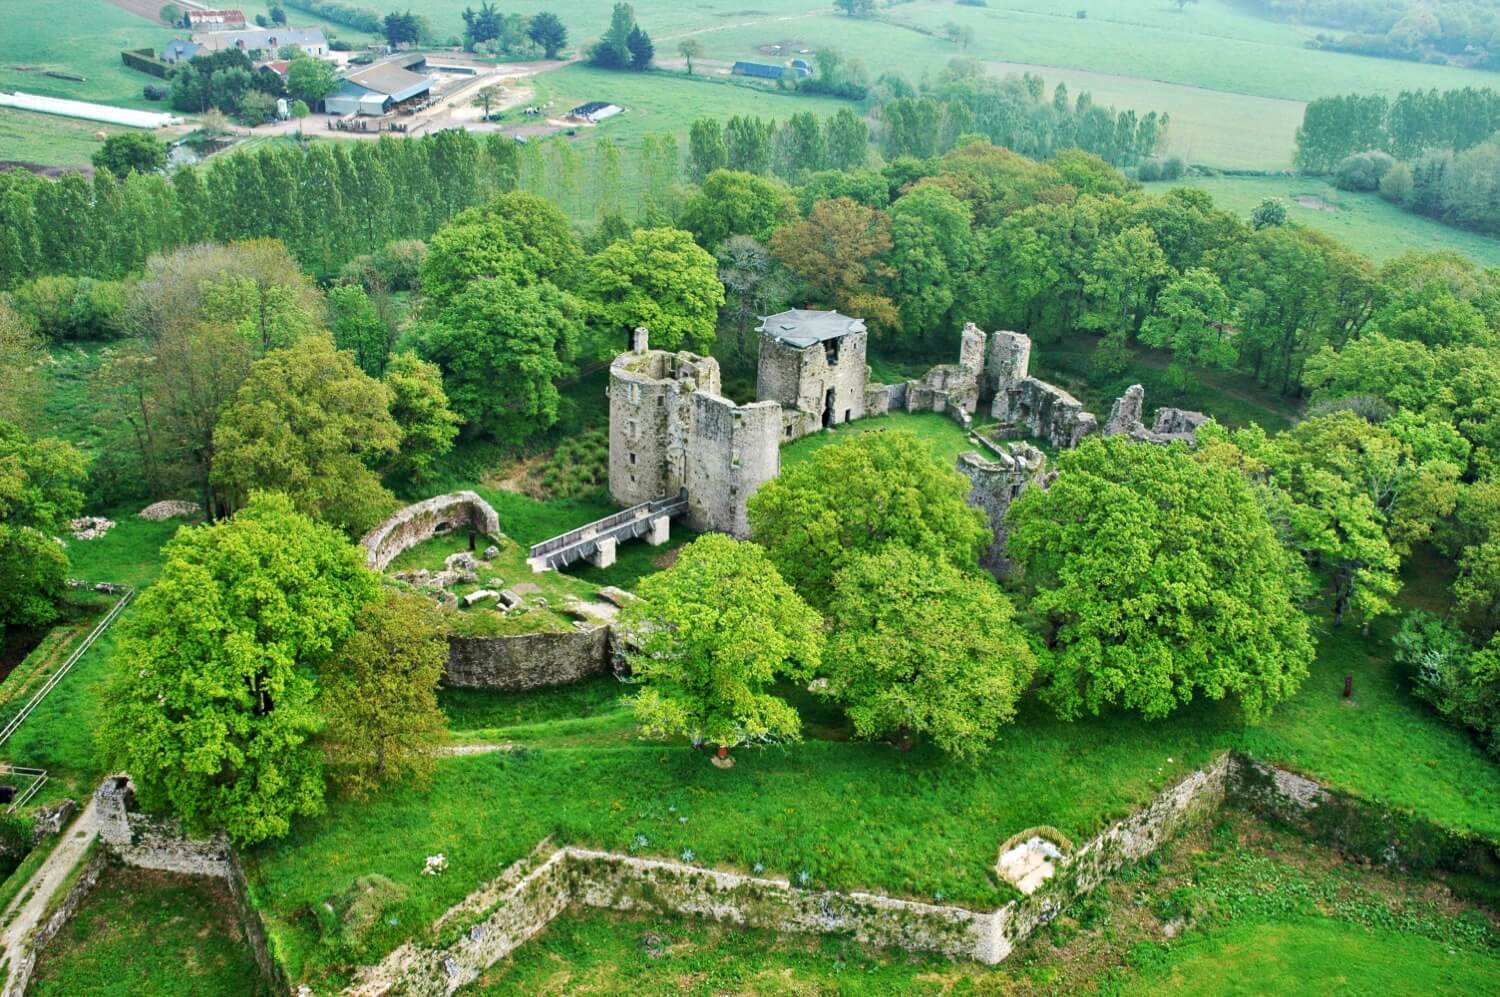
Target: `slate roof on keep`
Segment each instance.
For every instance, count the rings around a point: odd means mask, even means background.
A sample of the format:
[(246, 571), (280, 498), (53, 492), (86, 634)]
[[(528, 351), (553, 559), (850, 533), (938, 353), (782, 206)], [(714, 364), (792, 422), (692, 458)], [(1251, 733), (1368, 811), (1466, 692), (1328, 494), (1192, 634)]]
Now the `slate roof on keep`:
[(853, 333), (866, 331), (864, 320), (846, 316), (836, 311), (793, 309), (762, 318), (762, 324), (756, 329), (783, 343), (798, 348), (804, 348)]

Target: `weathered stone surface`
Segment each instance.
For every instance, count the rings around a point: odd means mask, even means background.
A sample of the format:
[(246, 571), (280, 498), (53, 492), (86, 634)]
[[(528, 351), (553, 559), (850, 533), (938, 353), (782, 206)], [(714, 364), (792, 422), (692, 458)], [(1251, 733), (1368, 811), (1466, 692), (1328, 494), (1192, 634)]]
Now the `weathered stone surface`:
[(484, 601), (496, 598), (498, 594), (494, 591), (485, 589), (479, 589), (465, 595), (462, 599), (464, 605), (470, 607)]
[(985, 510), (993, 535), (992, 542), (980, 558), (980, 564), (998, 578), (1006, 577), (1013, 566), (1004, 552), (1008, 530), (1006, 516), (1009, 506), (1026, 488), (1039, 485), (1045, 472), (1046, 458), (1039, 449), (1019, 442), (1003, 448), (988, 459), (973, 451), (962, 453), (957, 460), (957, 469), (971, 481), (971, 488), (967, 498), (968, 505)]
[(129, 865), (177, 873), (226, 877), (230, 871), (230, 843), (222, 834), (207, 838), (186, 837), (177, 818), (153, 816), (134, 811), (134, 788), (124, 775), (106, 778), (95, 794), (96, 816), (100, 838)]
[(1127, 435), (1137, 441), (1163, 445), (1179, 441), (1192, 445), (1196, 445), (1196, 431), (1210, 418), (1200, 412), (1164, 407), (1157, 410), (1152, 428), (1147, 429), (1143, 421), (1144, 389), (1140, 384), (1131, 385), (1113, 405), (1103, 431), (1104, 436)]
[(498, 547), (494, 545), (490, 545), (483, 551), (483, 559), (486, 561), (490, 561), (499, 555), (500, 551)]
[(744, 538), (749, 536), (747, 502), (763, 482), (778, 476), (782, 420), (781, 406), (774, 402), (759, 402), (738, 406), (719, 396), (698, 392), (692, 396), (692, 417), (688, 435), (685, 486), (688, 498), (687, 525), (696, 531), (717, 531)]
[(428, 499), (399, 510), (365, 535), (361, 542), (366, 551), (367, 565), (374, 570), (383, 570), (400, 553), (438, 534), (466, 526), (486, 537), (497, 539), (501, 537), (499, 520), (495, 510), (477, 494), (471, 491), (461, 491)]
[(638, 599), (635, 595), (625, 590), (612, 586), (606, 586), (598, 590), (598, 594), (603, 599), (617, 607), (623, 608), (627, 603)]
[(568, 684), (587, 677), (605, 673), (609, 666), (610, 629), (604, 625), (594, 625), (568, 632), (485, 637), (450, 635), (448, 657), (442, 680), (450, 686), (518, 691)]
[(192, 518), (201, 514), (201, 508), (196, 502), (177, 500), (162, 500), (147, 506), (138, 513), (139, 517), (151, 521), (163, 521), (173, 518)]
[[(865, 417), (868, 368), (866, 364), (867, 336), (863, 323), (831, 312), (794, 311), (766, 318), (761, 325), (756, 397), (760, 402), (774, 401), (780, 405), (785, 442), (829, 427)], [(781, 319), (789, 315), (792, 325), (809, 315), (817, 322), (842, 320), (849, 331), (836, 337), (810, 343), (780, 334)]]
[(44, 837), (59, 834), (78, 810), (78, 803), (71, 799), (65, 799), (51, 806), (42, 808), (37, 811), (34, 818), (31, 833), (33, 843), (40, 841)]
[(967, 429), (971, 423), (972, 415), (977, 411), (984, 374), (986, 335), (971, 322), (962, 330), (959, 363), (934, 366), (920, 379), (905, 382), (903, 406), (906, 411), (925, 411), (946, 412)]
[(473, 572), (477, 567), (477, 561), (471, 552), (461, 551), (448, 556), (444, 561), (445, 569), (462, 572)]

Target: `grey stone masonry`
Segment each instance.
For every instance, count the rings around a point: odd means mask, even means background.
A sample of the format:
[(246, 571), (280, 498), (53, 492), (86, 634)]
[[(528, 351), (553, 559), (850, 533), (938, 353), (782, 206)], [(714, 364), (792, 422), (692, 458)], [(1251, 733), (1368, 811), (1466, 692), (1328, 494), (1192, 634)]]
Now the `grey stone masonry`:
[(1020, 442), (1003, 448), (989, 460), (974, 451), (962, 453), (957, 460), (957, 469), (971, 481), (971, 487), (967, 500), (968, 504), (984, 510), (988, 516), (993, 535), (992, 543), (980, 557), (980, 564), (998, 578), (1006, 577), (1013, 566), (1004, 552), (1007, 534), (1006, 515), (1010, 505), (1026, 488), (1041, 484), (1046, 464), (1045, 454), (1034, 447)]
[(831, 312), (796, 310), (765, 318), (760, 327), (757, 400), (779, 402), (782, 412), (784, 441), (789, 441), (829, 427), (862, 418), (866, 415), (866, 390), (869, 374), (866, 362), (867, 335), (862, 321)]
[(604, 674), (609, 668), (611, 631), (607, 625), (599, 624), (570, 631), (494, 636), (469, 636), (454, 634), (448, 637), (448, 655), (442, 676), (445, 686), (521, 691), (571, 684), (592, 676)]
[(402, 508), (367, 533), (360, 543), (366, 551), (367, 567), (380, 572), (400, 553), (436, 535), (460, 528), (469, 528), (486, 537), (497, 539), (502, 537), (496, 511), (476, 493), (471, 491), (460, 491), (428, 499)]
[(224, 878), (231, 874), (232, 858), (228, 839), (221, 834), (206, 838), (187, 837), (175, 817), (159, 817), (134, 811), (134, 789), (126, 776), (113, 776), (105, 779), (95, 794), (98, 830), (103, 842), (128, 865), (168, 872)]
[(1144, 389), (1139, 383), (1131, 386), (1113, 405), (1103, 431), (1104, 436), (1127, 435), (1137, 441), (1163, 445), (1179, 441), (1192, 445), (1196, 443), (1196, 431), (1210, 418), (1201, 412), (1165, 407), (1157, 409), (1152, 427), (1148, 429), (1143, 423)]
[(721, 397), (699, 392), (693, 396), (693, 415), (688, 444), (686, 489), (688, 498), (687, 525), (697, 531), (719, 531), (741, 538), (749, 537), (747, 502), (762, 483), (779, 475), (779, 449), (782, 432), (782, 408), (774, 402), (759, 402), (738, 406)]

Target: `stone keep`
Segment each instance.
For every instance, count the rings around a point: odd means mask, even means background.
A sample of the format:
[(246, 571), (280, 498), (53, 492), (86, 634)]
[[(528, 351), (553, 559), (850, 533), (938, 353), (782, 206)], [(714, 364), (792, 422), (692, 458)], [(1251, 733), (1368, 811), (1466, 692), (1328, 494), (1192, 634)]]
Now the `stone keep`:
[(795, 309), (762, 318), (756, 399), (778, 403), (782, 407), (783, 438), (789, 441), (825, 428), (864, 417), (869, 373), (866, 363), (867, 334), (863, 320), (850, 318), (835, 311)]
[(779, 474), (779, 444), (784, 430), (781, 406), (772, 401), (740, 406), (721, 396), (718, 362), (691, 353), (650, 350), (644, 330), (638, 330), (631, 351), (616, 358), (610, 370), (610, 493), (616, 502), (627, 507), (688, 492), (687, 525), (693, 529), (722, 531), (738, 537), (749, 536), (745, 504), (761, 483)]

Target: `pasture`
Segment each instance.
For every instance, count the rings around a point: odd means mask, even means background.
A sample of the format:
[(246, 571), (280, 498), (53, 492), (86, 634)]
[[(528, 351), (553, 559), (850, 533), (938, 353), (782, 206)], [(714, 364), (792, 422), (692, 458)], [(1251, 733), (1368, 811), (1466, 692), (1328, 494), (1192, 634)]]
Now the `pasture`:
[(1341, 191), (1319, 178), (1288, 176), (1254, 177), (1217, 176), (1185, 178), (1177, 181), (1146, 185), (1155, 194), (1176, 186), (1192, 186), (1209, 192), (1217, 206), (1245, 218), (1265, 198), (1279, 198), (1285, 203), (1290, 221), (1324, 232), (1380, 263), (1409, 251), (1457, 250), (1484, 266), (1500, 266), (1500, 239), (1461, 229), (1397, 208), (1376, 195)]
[(9, 108), (0, 108), (0, 162), (20, 162), (55, 168), (85, 166), (100, 144), (95, 133), (102, 131), (108, 136), (133, 129)]
[[(40, 0), (23, 4), (6, 4), (4, 29), (0, 31), (0, 91), (21, 91), (56, 97), (103, 102), (125, 106), (163, 109), (142, 99), (142, 87), (156, 78), (125, 67), (120, 60), (120, 50), (148, 47), (158, 50), (174, 36), (171, 28), (153, 23), (102, 0)], [(44, 75), (50, 70), (84, 76), (81, 82)], [(34, 160), (24, 148), (19, 155), (4, 154), (1, 158)]]

